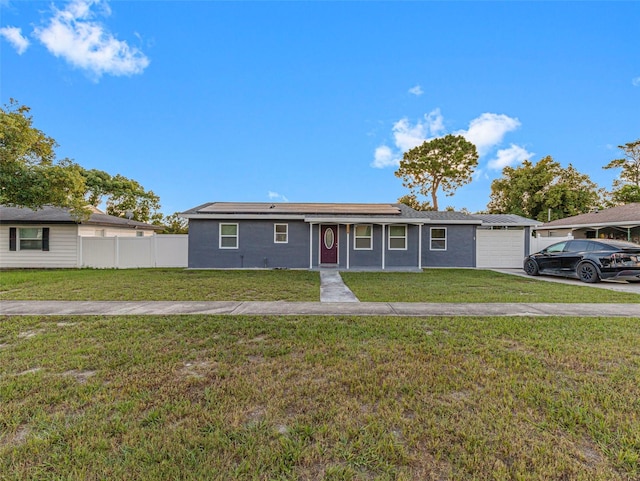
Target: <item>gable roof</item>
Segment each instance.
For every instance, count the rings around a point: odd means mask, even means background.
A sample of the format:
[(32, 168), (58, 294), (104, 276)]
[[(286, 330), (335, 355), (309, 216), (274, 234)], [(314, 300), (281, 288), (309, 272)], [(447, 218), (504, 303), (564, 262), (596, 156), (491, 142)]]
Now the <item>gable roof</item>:
[(631, 203), (607, 209), (599, 210), (588, 213), (556, 220), (543, 224), (541, 228), (582, 227), (616, 225), (633, 226), (640, 225), (640, 203)]
[(126, 228), (142, 230), (162, 230), (163, 226), (158, 226), (114, 216), (106, 214), (94, 208), (92, 213), (88, 219), (78, 222), (73, 218), (68, 209), (49, 206), (45, 206), (41, 209), (36, 210), (20, 207), (11, 207), (0, 205), (0, 224), (75, 224), (105, 226)]
[(303, 220), (307, 222), (337, 222), (362, 223), (368, 222), (393, 223), (401, 222), (418, 223), (455, 223), (480, 224), (481, 220), (465, 213), (445, 211), (441, 212), (431, 211), (417, 211), (404, 204), (398, 203), (307, 203), (211, 202), (193, 208), (180, 214), (183, 218), (194, 219), (267, 219), (286, 218)]
[(513, 214), (473, 214), (473, 217), (480, 219), (485, 226), (507, 227), (512, 226), (538, 226), (542, 224), (541, 222)]

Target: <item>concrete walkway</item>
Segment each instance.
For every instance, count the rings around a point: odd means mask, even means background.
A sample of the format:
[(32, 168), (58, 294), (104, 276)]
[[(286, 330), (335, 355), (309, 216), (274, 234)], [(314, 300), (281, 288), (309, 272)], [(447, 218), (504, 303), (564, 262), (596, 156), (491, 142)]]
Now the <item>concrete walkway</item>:
[(331, 269), (329, 270), (320, 270), (320, 280), (321, 284), (320, 289), (320, 302), (360, 302), (349, 288), (344, 283), (337, 269)]
[(190, 314), (235, 315), (271, 315), (280, 316), (303, 315), (396, 316), (570, 316), (593, 317), (637, 317), (640, 321), (640, 304), (584, 304), (528, 303), (398, 303), (376, 302), (247, 302), (224, 301), (220, 302), (148, 301), (0, 301), (0, 315), (38, 315), (42, 316), (87, 315), (167, 315)]

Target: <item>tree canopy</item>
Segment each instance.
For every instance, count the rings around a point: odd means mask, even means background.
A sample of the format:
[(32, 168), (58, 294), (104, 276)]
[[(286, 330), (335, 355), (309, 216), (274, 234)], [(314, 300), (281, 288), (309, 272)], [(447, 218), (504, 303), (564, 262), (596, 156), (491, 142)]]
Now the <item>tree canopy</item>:
[(410, 188), (411, 194), (406, 197), (414, 199), (420, 205), (425, 205), (416, 199), (418, 194), (431, 198), (430, 206), (432, 210), (438, 210), (438, 191), (442, 190), (447, 196), (451, 196), (457, 188), (471, 181), (474, 170), (478, 163), (478, 154), (475, 145), (461, 136), (448, 135), (428, 141), (404, 153), (398, 169), (394, 174), (403, 180), (403, 186)]
[(29, 107), (22, 105), (12, 99), (9, 104), (0, 109), (0, 204), (38, 209), (48, 205), (70, 208), (75, 217), (82, 218), (89, 215), (84, 197), (84, 180), (81, 167), (68, 159), (57, 161), (55, 151), (57, 144), (55, 140), (34, 127)]
[(580, 173), (571, 164), (565, 169), (549, 155), (536, 163), (525, 160), (520, 167), (505, 167), (502, 172), (502, 177), (493, 181), (491, 187), (492, 192), (488, 206), (489, 213), (507, 213), (516, 214), (541, 221), (553, 220), (588, 212), (592, 208), (600, 205), (602, 201), (601, 192), (596, 184), (590, 180), (588, 175)]
[(123, 217), (131, 213), (131, 218), (143, 222), (152, 222), (160, 224), (163, 218), (159, 212), (160, 206), (159, 197), (136, 181), (118, 174), (114, 176), (99, 170), (87, 170), (67, 158), (57, 162), (55, 149), (58, 145), (54, 139), (34, 127), (29, 107), (22, 105), (12, 99), (8, 105), (0, 111), (0, 204), (38, 209), (46, 205), (69, 208), (76, 219), (83, 219), (90, 215), (89, 205), (98, 206), (105, 202), (107, 214)]
[(636, 202), (640, 202), (640, 139), (620, 146), (619, 147), (624, 155), (622, 158), (611, 160), (603, 169), (621, 169), (619, 176), (613, 183), (613, 189), (611, 193), (611, 200), (616, 205)]

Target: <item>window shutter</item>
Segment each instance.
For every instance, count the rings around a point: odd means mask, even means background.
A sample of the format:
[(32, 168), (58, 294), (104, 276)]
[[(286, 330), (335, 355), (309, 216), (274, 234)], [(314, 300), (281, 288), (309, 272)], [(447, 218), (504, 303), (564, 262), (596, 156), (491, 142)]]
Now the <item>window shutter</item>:
[(12, 251), (16, 251), (17, 243), (17, 230), (14, 226), (9, 229), (9, 250)]
[(43, 228), (42, 231), (42, 250), (45, 251), (49, 251), (49, 228)]

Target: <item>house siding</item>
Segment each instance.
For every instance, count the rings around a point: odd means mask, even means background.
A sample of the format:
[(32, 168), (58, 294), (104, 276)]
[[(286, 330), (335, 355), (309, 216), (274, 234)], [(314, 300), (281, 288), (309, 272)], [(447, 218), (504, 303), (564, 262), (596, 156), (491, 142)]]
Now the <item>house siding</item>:
[(142, 232), (146, 236), (150, 236), (154, 235), (154, 231), (150, 230), (135, 229), (129, 228), (123, 228), (95, 225), (78, 225), (78, 235), (85, 237), (138, 237), (138, 232)]
[[(189, 225), (189, 268), (309, 268), (309, 225), (302, 221), (285, 220), (281, 221), (267, 220), (227, 221), (191, 219)], [(238, 249), (219, 249), (219, 227), (221, 223), (238, 223)], [(274, 243), (274, 227), (275, 223), (288, 223), (288, 243)]]
[[(475, 225), (448, 225), (428, 224), (423, 226), (423, 251), (422, 256), (423, 260), (422, 267), (476, 267), (476, 260)], [(431, 250), (431, 228), (447, 228), (447, 249), (443, 251), (437, 251)]]
[[(78, 266), (78, 248), (77, 225), (43, 225), (0, 225), (0, 268), (74, 268)], [(9, 239), (11, 227), (21, 228), (19, 227), (49, 228), (49, 251), (29, 250), (9, 251)]]

